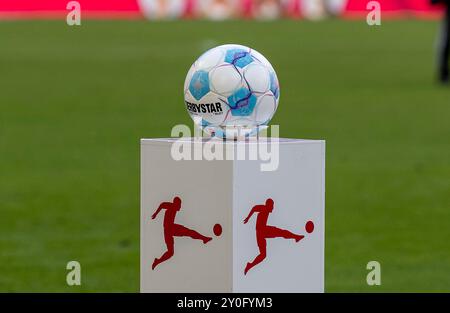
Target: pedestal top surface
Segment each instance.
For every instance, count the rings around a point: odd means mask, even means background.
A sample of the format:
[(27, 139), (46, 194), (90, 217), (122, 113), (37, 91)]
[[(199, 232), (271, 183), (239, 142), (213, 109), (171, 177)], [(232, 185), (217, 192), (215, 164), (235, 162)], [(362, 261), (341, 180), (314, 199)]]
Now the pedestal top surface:
[(274, 141), (278, 140), (278, 144), (302, 144), (323, 143), (326, 141), (324, 140), (302, 139), (286, 138), (260, 137), (257, 139), (252, 137), (248, 140), (224, 140), (217, 138), (202, 138), (187, 137), (183, 138), (141, 138), (141, 145), (152, 144), (171, 144), (177, 141), (180, 142), (188, 142), (192, 143), (207, 142), (222, 142), (226, 144), (235, 144), (233, 143), (242, 144), (255, 144), (259, 142)]

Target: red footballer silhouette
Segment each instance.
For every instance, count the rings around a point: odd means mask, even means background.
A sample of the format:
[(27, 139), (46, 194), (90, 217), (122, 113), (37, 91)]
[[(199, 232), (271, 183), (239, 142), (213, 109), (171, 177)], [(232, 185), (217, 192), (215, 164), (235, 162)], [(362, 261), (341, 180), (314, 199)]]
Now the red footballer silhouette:
[(208, 243), (213, 238), (204, 236), (194, 230), (192, 230), (182, 225), (175, 223), (175, 217), (177, 213), (181, 208), (181, 199), (178, 197), (174, 197), (173, 202), (162, 202), (154, 213), (150, 218), (155, 219), (158, 214), (162, 209), (166, 210), (164, 217), (163, 225), (164, 231), (164, 239), (167, 247), (167, 251), (159, 258), (155, 258), (155, 259), (152, 265), (152, 270), (156, 269), (156, 266), (172, 257), (174, 254), (174, 237), (180, 237), (185, 236), (190, 237), (193, 239), (202, 240), (204, 244)]
[(273, 211), (274, 205), (274, 201), (270, 198), (266, 200), (265, 205), (257, 205), (252, 208), (248, 216), (243, 220), (245, 225), (254, 213), (258, 213), (256, 224), (256, 235), (257, 243), (260, 253), (255, 258), (252, 262), (248, 262), (246, 266), (244, 272), (244, 276), (252, 268), (263, 261), (266, 257), (266, 248), (267, 244), (266, 239), (271, 238), (281, 237), (287, 239), (293, 239), (297, 242), (305, 237), (302, 235), (295, 234), (287, 230), (281, 229), (273, 226), (267, 225), (268, 215)]

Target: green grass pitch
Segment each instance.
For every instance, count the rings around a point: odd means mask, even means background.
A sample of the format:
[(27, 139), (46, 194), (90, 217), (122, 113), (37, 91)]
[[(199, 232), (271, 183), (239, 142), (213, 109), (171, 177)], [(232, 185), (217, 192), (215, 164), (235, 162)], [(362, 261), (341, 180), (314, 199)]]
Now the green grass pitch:
[[(380, 27), (370, 27), (363, 21), (296, 22), (292, 21), (262, 22), (239, 21), (216, 23), (197, 21), (151, 23), (144, 21), (82, 21), (81, 27), (69, 27), (62, 21), (0, 22), (0, 291), (71, 291), (78, 292), (117, 291), (138, 292), (139, 285), (139, 138), (144, 137), (168, 137), (173, 124), (191, 122), (183, 104), (182, 87), (188, 67), (206, 48), (225, 43), (239, 43), (253, 47), (267, 56), (277, 70), (281, 86), (280, 106), (272, 122), (280, 125), (281, 136), (327, 140), (326, 185), (326, 291), (450, 291), (450, 186), (450, 89), (434, 84), (433, 62), (437, 23), (426, 21), (384, 21)], [(65, 281), (67, 261), (75, 259), (82, 263), (82, 287), (68, 287)], [(367, 287), (365, 265), (371, 260), (380, 261), (382, 268), (382, 286)]]

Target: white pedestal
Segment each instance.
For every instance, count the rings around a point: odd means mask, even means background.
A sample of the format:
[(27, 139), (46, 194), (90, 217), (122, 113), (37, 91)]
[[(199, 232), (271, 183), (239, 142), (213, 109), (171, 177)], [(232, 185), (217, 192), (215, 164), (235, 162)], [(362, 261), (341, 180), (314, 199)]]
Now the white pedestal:
[[(325, 141), (279, 139), (279, 163), (276, 171), (261, 171), (261, 164), (268, 161), (252, 160), (174, 160), (170, 152), (176, 139), (141, 139), (141, 292), (324, 292), (324, 211)], [(236, 152), (242, 146), (248, 147), (256, 142), (221, 142), (221, 146), (233, 145)], [(188, 140), (194, 154), (204, 148)], [(246, 223), (243, 222), (255, 205), (257, 210)], [(152, 220), (152, 215), (164, 201), (161, 211)], [(245, 272), (249, 262), (255, 265)], [(180, 203), (173, 197), (179, 197)]]

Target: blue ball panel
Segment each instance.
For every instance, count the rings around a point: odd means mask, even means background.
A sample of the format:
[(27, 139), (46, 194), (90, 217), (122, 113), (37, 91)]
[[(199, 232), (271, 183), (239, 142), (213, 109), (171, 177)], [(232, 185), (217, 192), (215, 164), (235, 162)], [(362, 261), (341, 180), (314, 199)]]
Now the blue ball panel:
[(225, 58), (225, 62), (232, 64), (240, 68), (242, 68), (246, 66), (254, 61), (253, 57), (251, 56), (249, 52), (242, 49), (231, 49), (226, 52)]
[(227, 98), (229, 106), (231, 110), (231, 114), (234, 116), (247, 116), (251, 115), (253, 111), (256, 104), (256, 97), (246, 88), (242, 88), (237, 90), (234, 94)]
[(189, 85), (189, 89), (193, 97), (197, 100), (199, 100), (204, 96), (210, 91), (208, 73), (205, 71), (200, 70), (194, 73), (192, 77)]

